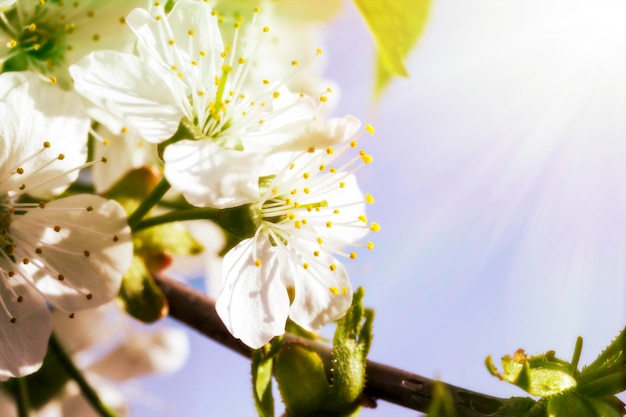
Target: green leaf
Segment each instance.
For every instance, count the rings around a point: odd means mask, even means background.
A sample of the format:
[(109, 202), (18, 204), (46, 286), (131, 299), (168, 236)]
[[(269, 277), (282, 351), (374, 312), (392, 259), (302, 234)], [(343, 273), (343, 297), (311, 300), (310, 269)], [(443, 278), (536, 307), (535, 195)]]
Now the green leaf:
[(152, 323), (166, 316), (169, 310), (169, 306), (165, 297), (161, 290), (154, 281), (151, 274), (140, 256), (135, 255), (130, 268), (123, 276), (121, 288), (117, 298), (118, 302), (127, 313), (139, 320), (146, 323)]
[(371, 346), (374, 312), (363, 307), (364, 288), (360, 287), (354, 292), (352, 304), (343, 318), (339, 320), (333, 342), (333, 360), (331, 400), (326, 409), (338, 412), (348, 413), (358, 407), (358, 402), (365, 385), (366, 377), (366, 360)]
[(409, 76), (405, 64), (405, 59), (409, 52), (416, 43), (426, 23), (430, 7), (430, 0), (397, 0), (391, 1), (369, 0), (354, 0), (359, 10), (369, 27), (376, 43), (378, 52), (376, 67), (376, 77), (375, 92), (377, 96), (381, 94), (393, 76)]
[(303, 345), (295, 343), (291, 343), (282, 347), (275, 360), (274, 373), (284, 403), (289, 416), (294, 417), (318, 415), (318, 410), (328, 401), (330, 388), (323, 362), (319, 355)]
[(252, 378), (254, 398), (255, 404), (259, 417), (274, 417), (274, 405), (271, 382), (273, 362), (273, 358), (266, 358), (261, 349), (254, 352), (252, 360)]
[(600, 354), (596, 360), (584, 368), (578, 377), (578, 391), (585, 395), (593, 397), (601, 397), (613, 395), (626, 390), (626, 326), (613, 342)]
[(451, 394), (441, 382), (437, 381), (434, 386), (433, 393), (433, 399), (427, 410), (427, 417), (456, 417), (457, 415)]
[(607, 403), (601, 400), (590, 398), (586, 398), (575, 392), (569, 392), (549, 399), (547, 410), (550, 417), (621, 417), (623, 414), (617, 411)]

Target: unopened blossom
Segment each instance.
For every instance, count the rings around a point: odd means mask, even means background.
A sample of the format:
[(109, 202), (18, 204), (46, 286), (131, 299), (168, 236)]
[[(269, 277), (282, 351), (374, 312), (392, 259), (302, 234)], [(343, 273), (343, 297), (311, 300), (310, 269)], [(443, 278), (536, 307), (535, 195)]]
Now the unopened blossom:
[(0, 359), (0, 380), (32, 373), (41, 365), (51, 330), (50, 318), (47, 303), (71, 315), (78, 310), (95, 307), (113, 299), (119, 290), (122, 275), (130, 265), (132, 250), (125, 212), (116, 202), (93, 195), (79, 195), (47, 201), (62, 192), (76, 179), (79, 169), (85, 165), (87, 132), (90, 123), (81, 106), (77, 96), (54, 87), (35, 73), (14, 73), (0, 74)]
[(43, 0), (0, 1), (0, 62), (2, 71), (17, 71), (30, 70), (57, 78), (67, 89), (70, 85), (66, 67), (94, 49), (124, 49), (130, 46), (131, 33), (126, 27), (124, 18), (131, 9), (145, 2), (141, 0), (111, 0), (107, 1), (91, 0), (65, 1)]
[[(149, 142), (162, 142), (174, 137), (176, 142), (168, 145), (164, 153), (165, 175), (175, 189), (183, 193), (189, 202), (197, 206), (230, 207), (249, 202), (255, 193), (258, 170), (266, 154), (287, 147), (305, 149), (311, 146), (322, 147), (328, 142), (337, 143), (354, 134), (354, 120), (350, 117), (328, 121), (317, 120), (321, 110), (332, 94), (325, 89), (314, 96), (291, 92), (286, 87), (287, 78), (255, 80), (248, 75), (256, 70), (253, 64), (262, 58), (254, 55), (272, 28), (251, 22), (244, 32), (239, 22), (232, 23), (234, 30), (232, 43), (224, 44), (221, 33), (218, 14), (205, 1), (181, 0), (168, 13), (158, 1), (150, 10), (134, 9), (126, 19), (137, 38), (138, 55), (107, 51), (95, 51), (70, 68), (76, 90), (106, 113), (122, 120)], [(300, 64), (296, 59), (282, 63), (292, 72), (296, 72)], [(310, 51), (311, 59), (321, 51)]]
[(357, 139), (337, 147), (273, 156), (281, 161), (270, 174), (259, 179), (260, 194), (257, 202), (249, 207), (256, 229), (250, 233), (252, 237), (245, 239), (227, 253), (222, 266), (224, 285), (216, 304), (217, 312), (231, 333), (252, 348), (259, 348), (273, 337), (284, 333), (287, 317), (307, 330), (316, 330), (329, 322), (342, 316), (351, 303), (352, 289), (346, 269), (337, 258), (356, 259), (357, 251), (346, 249), (352, 246), (373, 249), (373, 242), (358, 243), (370, 231), (378, 231), (381, 226), (365, 217), (365, 205), (373, 202), (373, 196), (361, 193), (353, 172), (371, 162), (373, 158), (363, 150), (356, 154)]

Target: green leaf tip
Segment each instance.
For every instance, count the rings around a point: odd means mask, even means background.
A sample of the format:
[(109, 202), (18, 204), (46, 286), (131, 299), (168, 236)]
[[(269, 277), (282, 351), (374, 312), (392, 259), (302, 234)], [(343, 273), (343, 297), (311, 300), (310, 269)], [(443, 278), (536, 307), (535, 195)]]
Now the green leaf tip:
[(431, 0), (396, 0), (389, 2), (374, 0), (353, 0), (371, 31), (377, 46), (377, 52), (375, 93), (378, 97), (384, 90), (393, 76), (401, 76), (405, 77), (409, 76), (405, 63), (405, 59), (409, 52), (414, 47), (423, 31), (429, 13)]

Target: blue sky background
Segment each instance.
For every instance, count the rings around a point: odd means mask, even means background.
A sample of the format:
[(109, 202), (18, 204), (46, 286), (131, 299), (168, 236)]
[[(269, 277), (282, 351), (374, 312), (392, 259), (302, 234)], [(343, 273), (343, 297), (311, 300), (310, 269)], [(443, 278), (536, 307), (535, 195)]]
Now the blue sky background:
[[(620, 1), (527, 1), (521, 2), (437, 0), (425, 33), (409, 62), (411, 78), (396, 81), (378, 104), (371, 102), (373, 43), (351, 4), (346, 3), (345, 14), (333, 23), (325, 50), (329, 58), (328, 76), (340, 84), (341, 102), (336, 114), (351, 113), (376, 127), (376, 135), (363, 144), (376, 160), (359, 174), (363, 190), (377, 197), (368, 216), (382, 225), (374, 252), (363, 253), (351, 266), (352, 282), (366, 288), (366, 304), (376, 309), (375, 337), (370, 359), (500, 397), (524, 393), (490, 376), (482, 364), (488, 353), (497, 358), (523, 347), (530, 354), (552, 349), (568, 360), (578, 334), (586, 338), (581, 363), (589, 363), (626, 324), (626, 169), (626, 25), (626, 6)], [(135, 394), (136, 416), (255, 416), (250, 389), (249, 362), (202, 337), (191, 333), (192, 351), (188, 365), (176, 375), (148, 379)], [(418, 413), (380, 402), (378, 410), (362, 412), (363, 416), (413, 417)]]

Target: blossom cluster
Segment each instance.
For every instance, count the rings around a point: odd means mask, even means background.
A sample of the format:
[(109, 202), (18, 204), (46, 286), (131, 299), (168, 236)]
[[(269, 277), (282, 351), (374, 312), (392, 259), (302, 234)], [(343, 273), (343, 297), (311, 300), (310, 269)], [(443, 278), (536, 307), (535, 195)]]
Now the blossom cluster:
[[(350, 115), (331, 117), (338, 88), (321, 76), (322, 50), (315, 44), (315, 19), (326, 18), (336, 10), (336, 0), (317, 5), (318, 12), (291, 17), (289, 8), (263, 1), (244, 4), (222, 0), (213, 5), (206, 0), (77, 2), (16, 0), (0, 2), (0, 64), (0, 277), (0, 378), (20, 377), (34, 372), (41, 366), (53, 327), (52, 312), (73, 318), (117, 298), (126, 291), (125, 282), (144, 268), (148, 275), (162, 273), (176, 251), (188, 256), (192, 251), (160, 246), (161, 261), (155, 263), (154, 245), (165, 222), (195, 218), (215, 221), (229, 238), (222, 266), (216, 310), (230, 333), (255, 350), (284, 332), (288, 320), (311, 332), (342, 316), (351, 304), (352, 287), (344, 261), (356, 258), (360, 249), (372, 250), (375, 244), (363, 238), (381, 227), (366, 217), (366, 206), (375, 200), (359, 188), (355, 173), (374, 159), (359, 145), (374, 129)], [(160, 181), (160, 192), (135, 193), (146, 183), (135, 184), (132, 173), (144, 166)], [(171, 210), (159, 218), (159, 210)]]

